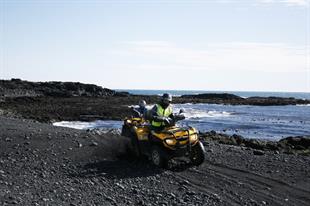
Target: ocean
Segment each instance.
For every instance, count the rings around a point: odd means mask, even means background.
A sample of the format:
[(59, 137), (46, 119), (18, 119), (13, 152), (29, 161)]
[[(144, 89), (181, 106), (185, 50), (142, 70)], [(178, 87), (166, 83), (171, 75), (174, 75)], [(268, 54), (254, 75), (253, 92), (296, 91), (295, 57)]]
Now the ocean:
[[(230, 105), (212, 104), (173, 104), (174, 112), (178, 112), (180, 109), (184, 109), (186, 118), (185, 120), (179, 122), (180, 125), (189, 125), (197, 128), (199, 131), (204, 132), (214, 130), (214, 131), (229, 134), (238, 134), (248, 138), (271, 140), (278, 140), (285, 137), (291, 136), (310, 135), (310, 105), (269, 106)], [(53, 124), (56, 126), (64, 126), (79, 129), (85, 129), (100, 128), (109, 129), (113, 128), (120, 129), (122, 125), (122, 121), (112, 121), (81, 122), (60, 122)], [(310, 93), (286, 93), (264, 92), (227, 92), (244, 97), (255, 96), (267, 96), (290, 97), (306, 99), (310, 99)], [(152, 90), (118, 90), (121, 91), (126, 91), (135, 94), (159, 95), (163, 93), (168, 92), (174, 95), (205, 93), (200, 91), (174, 91)], [(149, 108), (153, 107), (149, 104)], [(215, 92), (213, 91), (205, 91), (208, 92)]]
[(121, 91), (128, 92), (132, 94), (141, 95), (161, 95), (164, 93), (169, 93), (174, 96), (179, 96), (187, 94), (191, 94), (212, 93), (227, 93), (234, 94), (238, 96), (246, 98), (255, 96), (266, 97), (272, 96), (279, 97), (291, 97), (301, 99), (310, 99), (310, 93), (302, 92), (267, 92), (247, 91), (213, 91), (193, 90), (132, 90), (120, 89), (116, 89), (116, 91)]

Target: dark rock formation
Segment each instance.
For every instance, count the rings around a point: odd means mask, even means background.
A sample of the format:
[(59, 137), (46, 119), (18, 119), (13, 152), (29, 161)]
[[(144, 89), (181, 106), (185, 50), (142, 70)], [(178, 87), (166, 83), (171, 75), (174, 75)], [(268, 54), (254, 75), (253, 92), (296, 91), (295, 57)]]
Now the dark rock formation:
[(310, 155), (310, 136), (304, 136), (290, 137), (284, 138), (277, 142), (276, 141), (272, 141), (252, 139), (245, 138), (239, 135), (235, 134), (231, 136), (213, 131), (202, 133), (201, 132), (200, 137), (203, 141), (213, 141), (217, 142), (221, 144), (225, 144), (239, 146), (244, 146), (255, 150), (274, 151), (281, 151), (284, 153)]
[[(10, 80), (0, 80), (0, 113), (8, 114), (11, 116), (21, 116), (28, 119), (33, 119), (44, 122), (67, 120), (84, 120), (109, 119), (120, 120), (131, 114), (128, 106), (138, 104), (139, 100), (144, 99), (149, 104), (153, 104), (159, 101), (160, 97), (156, 95), (133, 95), (127, 92), (119, 92), (91, 84), (84, 84), (76, 82), (33, 82), (23, 81), (19, 79), (14, 79)], [(185, 95), (173, 98), (173, 103), (177, 104), (188, 103), (202, 103), (221, 104), (244, 105), (271, 105), (310, 104), (310, 100), (301, 100), (292, 98), (264, 97), (253, 97), (245, 99), (235, 95), (225, 93), (223, 94), (213, 94)], [(233, 141), (240, 141), (238, 138)]]
[(277, 105), (288, 105), (305, 104), (309, 104), (310, 102), (309, 100), (296, 99), (292, 97), (287, 98), (277, 97), (250, 97), (246, 99), (246, 102), (250, 105), (266, 106)]
[[(10, 80), (0, 80), (0, 96), (8, 97), (27, 96), (42, 96), (63, 97), (82, 96), (95, 97), (112, 96), (117, 94), (117, 92), (113, 90), (105, 88), (92, 84), (85, 84), (77, 82), (59, 82), (55, 81), (49, 82), (33, 82), (25, 81), (18, 79), (12, 79)], [(122, 93), (118, 95), (125, 95)]]
[(216, 94), (218, 93), (205, 93), (207, 94), (187, 95), (183, 95), (178, 99), (175, 101), (182, 103), (190, 102), (197, 103), (203, 103), (222, 104), (243, 105), (248, 105), (269, 106), (291, 105), (304, 104), (310, 104), (310, 100), (296, 99), (292, 97), (287, 98), (279, 97), (255, 97), (243, 98), (236, 95), (224, 93)]
[(298, 136), (294, 137), (287, 137), (280, 140), (280, 144), (288, 145), (288, 146), (297, 150), (301, 150), (310, 149), (310, 136)]

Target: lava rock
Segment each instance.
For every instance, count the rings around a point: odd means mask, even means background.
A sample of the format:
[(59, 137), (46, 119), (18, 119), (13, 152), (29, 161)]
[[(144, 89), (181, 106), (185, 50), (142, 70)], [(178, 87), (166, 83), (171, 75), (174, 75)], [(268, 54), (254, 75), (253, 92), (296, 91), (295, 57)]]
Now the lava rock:
[(263, 151), (259, 150), (254, 150), (253, 153), (255, 155), (259, 155), (260, 156), (265, 154)]

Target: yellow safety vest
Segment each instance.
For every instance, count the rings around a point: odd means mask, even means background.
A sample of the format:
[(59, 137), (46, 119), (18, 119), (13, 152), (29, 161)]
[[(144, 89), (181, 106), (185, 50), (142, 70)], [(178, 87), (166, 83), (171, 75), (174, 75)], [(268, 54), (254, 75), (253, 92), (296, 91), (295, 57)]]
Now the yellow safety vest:
[[(162, 108), (161, 105), (157, 104), (157, 115), (163, 117), (169, 117), (172, 113), (173, 111), (171, 106), (170, 105), (165, 109)], [(152, 126), (156, 127), (160, 127), (165, 125), (164, 122), (157, 122), (153, 120), (152, 122)]]

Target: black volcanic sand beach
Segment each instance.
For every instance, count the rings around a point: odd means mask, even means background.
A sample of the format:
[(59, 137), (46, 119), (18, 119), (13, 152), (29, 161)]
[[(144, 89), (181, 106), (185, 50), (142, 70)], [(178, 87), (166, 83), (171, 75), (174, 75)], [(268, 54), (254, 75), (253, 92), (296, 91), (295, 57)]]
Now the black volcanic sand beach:
[(157, 169), (146, 160), (134, 160), (126, 151), (126, 139), (114, 133), (108, 133), (100, 135), (90, 132), (52, 126), (44, 123), (37, 123), (30, 120), (0, 117), (0, 205), (7, 205), (148, 205), (309, 205), (310, 199), (310, 156), (286, 154), (272, 151), (264, 151), (260, 153), (255, 153), (256, 150), (246, 147), (234, 146), (221, 144), (211, 141), (204, 142), (207, 151), (205, 163), (198, 167), (192, 167), (183, 160), (173, 161), (168, 170)]
[[(128, 151), (128, 140), (115, 132), (84, 131), (52, 126), (50, 122), (64, 120), (82, 120), (89, 121), (99, 119), (122, 119), (130, 114), (129, 106), (135, 104), (143, 97), (149, 104), (158, 101), (159, 96), (140, 96), (117, 92), (94, 85), (68, 82), (30, 82), (14, 79), (10, 81), (0, 79), (0, 205), (310, 205), (310, 137), (290, 137), (277, 142), (266, 142), (255, 140), (248, 140), (238, 135), (228, 136), (211, 131), (200, 135), (206, 150), (206, 160), (200, 167), (193, 167), (184, 159), (172, 161), (167, 170), (154, 167), (147, 159), (139, 160), (132, 157)], [(203, 94), (192, 96), (186, 96), (175, 98), (175, 103), (210, 103), (268, 105), (309, 104), (309, 100), (299, 100), (292, 98), (265, 98), (255, 97), (246, 99), (230, 94)]]

